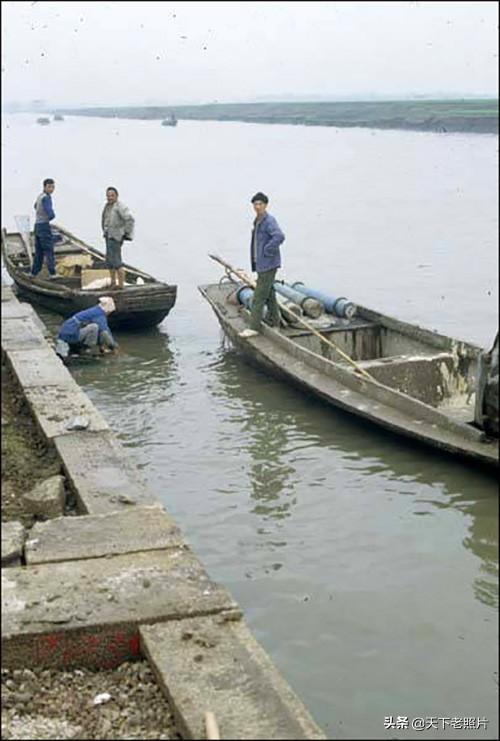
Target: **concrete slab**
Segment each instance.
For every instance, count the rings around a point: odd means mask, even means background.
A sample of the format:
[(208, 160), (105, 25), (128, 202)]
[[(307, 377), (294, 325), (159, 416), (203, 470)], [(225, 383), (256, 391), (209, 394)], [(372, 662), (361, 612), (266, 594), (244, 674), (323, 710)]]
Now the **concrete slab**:
[(18, 350), (48, 347), (46, 341), (41, 331), (29, 317), (25, 318), (14, 318), (6, 320), (2, 320), (2, 329), (1, 346), (3, 351)]
[(175, 547), (179, 548), (185, 545), (180, 530), (159, 504), (153, 507), (137, 507), (130, 510), (103, 515), (74, 517), (63, 517), (44, 523), (36, 523), (30, 532), (30, 537), (25, 546), (25, 556), (27, 565), (70, 560), (89, 559), (112, 555), (159, 550)]
[(35, 312), (31, 305), (26, 303), (21, 302), (16, 299), (12, 300), (14, 297), (12, 294), (11, 300), (5, 302), (5, 303), (2, 307), (2, 320), (6, 319), (21, 318), (28, 318), (32, 319)]
[[(13, 291), (11, 287), (6, 285), (2, 285), (1, 288), (1, 301), (4, 302), (11, 301), (15, 296)], [(2, 311), (3, 313), (3, 309), (2, 307)]]
[(1, 522), (1, 566), (14, 566), (21, 565), (21, 559), (23, 552), (26, 530), (22, 523), (17, 521)]
[[(51, 330), (44, 324), (36, 312), (34, 311), (33, 321), (36, 327), (38, 327), (44, 336), (48, 341), (49, 344), (52, 348), (53, 336)], [(61, 324), (63, 320), (61, 316)]]
[(68, 667), (73, 666), (112, 667), (139, 653), (138, 625), (236, 609), (236, 604), (225, 589), (212, 582), (195, 556), (187, 549), (173, 548), (168, 550), (24, 567), (2, 569), (2, 665), (8, 668), (40, 666)]
[(19, 382), (23, 387), (38, 386), (47, 387), (45, 386), (65, 384), (72, 382), (72, 378), (69, 372), (57, 355), (48, 346), (44, 348), (9, 352), (8, 359), (13, 372)]
[(32, 413), (46, 438), (52, 441), (56, 436), (74, 434), (68, 427), (75, 417), (85, 417), (88, 421), (87, 432), (97, 432), (110, 429), (102, 416), (70, 376), (65, 383), (43, 388), (36, 386), (24, 388), (25, 396)]
[(192, 739), (205, 739), (204, 714), (208, 711), (214, 712), (222, 739), (326, 739), (325, 735), (315, 723), (306, 708), (273, 665), (269, 657), (256, 641), (243, 621), (229, 621), (223, 616), (219, 615), (146, 626), (140, 628), (141, 646), (174, 710), (177, 724), (183, 738)]
[(130, 508), (135, 505), (145, 506), (158, 504), (158, 500), (148, 488), (131, 461), (129, 455), (113, 436), (111, 432), (91, 433), (84, 431), (78, 431), (68, 435), (63, 435), (54, 439), (55, 447), (63, 465), (67, 480), (77, 497), (79, 511), (88, 515), (102, 514)]

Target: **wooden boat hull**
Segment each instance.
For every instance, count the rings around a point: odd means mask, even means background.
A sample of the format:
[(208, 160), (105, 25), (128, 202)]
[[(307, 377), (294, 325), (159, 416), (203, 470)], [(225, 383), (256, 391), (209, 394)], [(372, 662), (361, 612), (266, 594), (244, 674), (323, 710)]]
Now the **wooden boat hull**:
[[(30, 277), (27, 267), (27, 252), (24, 244), (24, 255), (20, 246), (21, 238), (19, 234), (8, 234), (4, 231), (2, 241), (2, 253), (7, 271), (14, 282), (19, 296), (65, 317), (95, 305), (101, 295), (111, 295), (116, 303), (116, 310), (109, 318), (110, 327), (114, 329), (140, 329), (154, 326), (160, 323), (169, 313), (176, 301), (177, 286), (164, 283), (156, 280), (151, 276), (128, 265), (124, 265), (127, 273), (136, 278), (141, 278), (142, 283), (126, 285), (124, 289), (110, 289), (109, 287), (96, 290), (82, 290), (79, 278), (59, 278), (51, 280), (41, 274), (35, 278)], [(72, 255), (89, 254), (98, 266), (104, 265), (105, 257), (101, 252), (85, 245), (71, 235), (67, 244), (60, 249), (56, 249), (56, 260), (70, 251)], [(59, 228), (63, 235), (68, 233)]]
[[(466, 363), (472, 369), (481, 349), (359, 307), (356, 321), (342, 320), (336, 331), (337, 342), (353, 334), (351, 346), (344, 349), (374, 376), (371, 380), (357, 374), (349, 366), (311, 351), (305, 345), (311, 340), (303, 330), (277, 330), (265, 325), (257, 337), (247, 339), (239, 337), (239, 332), (247, 326), (248, 312), (228, 299), (234, 290), (226, 283), (198, 287), (212, 307), (224, 331), (234, 346), (247, 360), (273, 375), (330, 404), (373, 424), (464, 460), (488, 467), (498, 467), (498, 440), (490, 440), (472, 424), (474, 408), (473, 400), (465, 407), (439, 406), (438, 399), (441, 392), (430, 388), (440, 377), (451, 378), (454, 364), (458, 368)], [(391, 348), (395, 350), (406, 336), (412, 357), (403, 355), (364, 361), (358, 356), (372, 355), (379, 340), (376, 335), (392, 332)], [(424, 347), (429, 342), (427, 354), (415, 355), (419, 343)], [(397, 386), (411, 389), (412, 396), (399, 390)], [(426, 403), (421, 399), (426, 393), (433, 403)], [(392, 387), (383, 382), (390, 379)], [(297, 339), (306, 344), (298, 344)]]

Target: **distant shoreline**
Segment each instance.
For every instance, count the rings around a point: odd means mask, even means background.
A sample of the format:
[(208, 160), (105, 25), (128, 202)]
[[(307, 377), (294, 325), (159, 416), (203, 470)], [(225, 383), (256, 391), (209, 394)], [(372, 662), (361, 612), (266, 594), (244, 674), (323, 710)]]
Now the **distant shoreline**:
[(441, 132), (498, 133), (498, 100), (488, 99), (466, 99), (462, 100), (445, 100), (340, 102), (215, 104), (188, 106), (154, 107), (150, 106), (94, 107), (76, 109), (66, 108), (54, 110), (55, 113), (84, 116), (124, 118), (146, 120), (159, 120), (167, 118), (173, 113), (179, 121), (193, 120), (233, 121), (270, 124), (275, 123), (311, 126), (358, 127), (381, 129), (399, 129)]

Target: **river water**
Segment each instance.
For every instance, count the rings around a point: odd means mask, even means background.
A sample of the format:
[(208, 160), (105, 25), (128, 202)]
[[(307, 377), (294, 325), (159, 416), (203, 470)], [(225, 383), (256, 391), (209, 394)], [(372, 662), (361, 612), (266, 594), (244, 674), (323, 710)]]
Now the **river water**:
[[(142, 334), (118, 334), (123, 354), (75, 367), (74, 377), (100, 409), (212, 575), (227, 586), (241, 604), (251, 628), (330, 738), (497, 738), (498, 488), (492, 477), (367, 427), (246, 365), (223, 340), (217, 320), (197, 290), (197, 285), (218, 280), (222, 273), (206, 255), (210, 250), (247, 269), (251, 220), (250, 198), (257, 189), (270, 194), (270, 208), (285, 232), (283, 278), (304, 281), (392, 315), (488, 347), (498, 328), (497, 136), (181, 121), (175, 130), (157, 122), (70, 117), (42, 128), (31, 115), (2, 116), (3, 227), (15, 228), (13, 215), (29, 213), (43, 177), (56, 178), (54, 202), (58, 222), (101, 249), (100, 216), (106, 186), (115, 185), (137, 219), (136, 239), (125, 246), (125, 260), (179, 287), (177, 305), (158, 329)], [(488, 719), (488, 730), (459, 730), (462, 718)], [(403, 728), (418, 716), (437, 728), (421, 731)], [(387, 716), (402, 716), (401, 729), (384, 727)], [(55, 331), (60, 319), (46, 312), (41, 315)]]

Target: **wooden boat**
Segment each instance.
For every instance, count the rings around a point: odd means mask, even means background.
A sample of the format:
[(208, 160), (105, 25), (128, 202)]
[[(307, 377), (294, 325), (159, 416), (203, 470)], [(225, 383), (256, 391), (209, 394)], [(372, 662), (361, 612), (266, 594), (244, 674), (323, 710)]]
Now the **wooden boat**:
[[(96, 304), (100, 296), (109, 295), (113, 297), (117, 310), (109, 316), (109, 323), (112, 328), (134, 329), (158, 325), (168, 314), (176, 301), (177, 286), (160, 282), (152, 276), (125, 263), (125, 287), (121, 289), (112, 289), (103, 285), (109, 277), (104, 254), (83, 242), (62, 227), (57, 226), (57, 231), (63, 238), (53, 246), (55, 250), (57, 278), (49, 279), (45, 266), (36, 278), (30, 275), (34, 241), (34, 234), (9, 233), (2, 229), (2, 254), (6, 269), (16, 285), (18, 295), (64, 316), (68, 316)], [(93, 283), (97, 287), (86, 288)]]
[(261, 333), (253, 337), (243, 338), (238, 334), (248, 326), (249, 311), (237, 303), (236, 290), (242, 283), (223, 282), (199, 287), (200, 292), (212, 307), (224, 331), (236, 348), (250, 361), (327, 402), (370, 422), (468, 461), (494, 467), (498, 465), (498, 439), (489, 436), (475, 424), (475, 390), (478, 361), (484, 355), (479, 347), (400, 321), (359, 305), (356, 316), (349, 319), (324, 314), (316, 320), (308, 319), (310, 327), (332, 342), (356, 363), (357, 369), (312, 331), (293, 324), (277, 329), (263, 324)]

